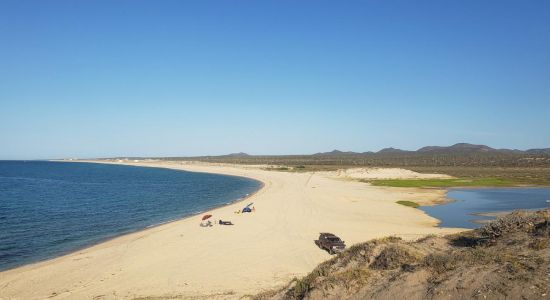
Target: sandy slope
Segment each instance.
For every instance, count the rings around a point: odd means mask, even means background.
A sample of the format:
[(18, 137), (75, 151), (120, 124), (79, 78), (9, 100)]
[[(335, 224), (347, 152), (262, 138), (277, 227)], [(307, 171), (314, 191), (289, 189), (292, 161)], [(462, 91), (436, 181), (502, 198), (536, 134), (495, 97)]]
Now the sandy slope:
[(398, 168), (350, 168), (336, 171), (328, 172), (324, 172), (325, 174), (343, 178), (358, 179), (443, 179), (454, 178), (448, 175), (442, 174), (428, 174), (420, 173), (409, 170)]
[(42, 299), (50, 297), (54, 299), (105, 299), (147, 297), (217, 296), (221, 298), (235, 298), (265, 289), (283, 285), (292, 277), (304, 275), (330, 256), (313, 245), (319, 232), (332, 232), (341, 236), (349, 245), (377, 237), (395, 235), (410, 238), (429, 233), (448, 233), (456, 230), (435, 228), (436, 220), (417, 210), (395, 204), (396, 200), (439, 200), (445, 195), (441, 190), (423, 190), (374, 187), (363, 183), (335, 179), (325, 174), (297, 173), (265, 171), (255, 167), (245, 167), (167, 162), (140, 162), (135, 164), (245, 176), (262, 181), (266, 186), (246, 201), (255, 202), (256, 212), (249, 214), (233, 214), (243, 203), (238, 203), (211, 211), (215, 218), (232, 220), (235, 226), (199, 227), (200, 215), (117, 238), (60, 258), (0, 273), (0, 299)]

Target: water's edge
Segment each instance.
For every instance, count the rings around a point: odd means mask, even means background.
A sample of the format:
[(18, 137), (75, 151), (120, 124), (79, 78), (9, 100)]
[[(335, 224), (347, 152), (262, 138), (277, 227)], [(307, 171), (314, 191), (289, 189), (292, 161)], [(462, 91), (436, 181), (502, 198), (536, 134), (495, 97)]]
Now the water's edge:
[(226, 203), (210, 207), (203, 211), (196, 212), (177, 218), (159, 223), (146, 226), (142, 228), (137, 228), (124, 233), (104, 238), (81, 247), (74, 248), (54, 256), (23, 264), (14, 266), (6, 269), (0, 270), (0, 274), (10, 271), (22, 268), (31, 268), (39, 265), (48, 263), (74, 254), (78, 252), (83, 251), (125, 236), (156, 229), (162, 226), (166, 226), (171, 224), (177, 222), (195, 217), (198, 215), (208, 213), (220, 208), (243, 202), (256, 194), (265, 188), (265, 182), (255, 178), (214, 172), (210, 172), (191, 171), (167, 167), (155, 166), (129, 165), (129, 164), (108, 162), (92, 161), (81, 161), (51, 160), (46, 160), (53, 162), (76, 163), (99, 164), (123, 166), (141, 168), (151, 168), (166, 169), (175, 171), (202, 174), (214, 174), (222, 176), (242, 178), (257, 182), (259, 185), (258, 189), (244, 197), (242, 197)]
[[(422, 205), (417, 208), (425, 214), (432, 218), (436, 219), (439, 222), (434, 227), (445, 228), (461, 228), (465, 230), (471, 230), (484, 225), (488, 223), (515, 211), (535, 211), (549, 208), (547, 207), (540, 207), (534, 208), (524, 207), (526, 208), (518, 207), (511, 209), (500, 209), (496, 208), (493, 210), (482, 210), (466, 213), (465, 216), (470, 216), (474, 218), (467, 221), (472, 224), (478, 224), (474, 227), (460, 227), (445, 225), (441, 225), (448, 221), (445, 217), (433, 211), (429, 211), (434, 207), (438, 207), (455, 204), (458, 202), (468, 202), (474, 200), (457, 198), (449, 195), (450, 192), (465, 191), (504, 190), (517, 190), (542, 189), (550, 189), (548, 186), (530, 186), (494, 187), (456, 187), (444, 188), (445, 192), (445, 201), (438, 203), (427, 205)], [(550, 203), (550, 200), (545, 201)]]

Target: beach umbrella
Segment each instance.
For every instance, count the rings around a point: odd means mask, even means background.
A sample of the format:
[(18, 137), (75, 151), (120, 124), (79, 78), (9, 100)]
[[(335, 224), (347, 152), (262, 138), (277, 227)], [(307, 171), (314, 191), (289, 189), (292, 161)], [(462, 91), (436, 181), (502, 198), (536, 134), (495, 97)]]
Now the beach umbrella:
[(213, 216), (209, 214), (205, 215), (202, 217), (202, 219), (203, 221)]

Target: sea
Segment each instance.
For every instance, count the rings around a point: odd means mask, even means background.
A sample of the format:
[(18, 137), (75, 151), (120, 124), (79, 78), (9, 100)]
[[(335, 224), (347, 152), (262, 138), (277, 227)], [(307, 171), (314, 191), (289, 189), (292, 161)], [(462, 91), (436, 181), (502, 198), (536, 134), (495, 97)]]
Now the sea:
[(106, 240), (118, 236), (200, 213), (210, 209), (240, 200), (257, 191), (261, 186), (261, 182), (241, 177), (191, 172), (167, 169), (117, 165), (71, 162), (31, 161), (0, 161), (0, 271), (56, 257)]
[(451, 189), (446, 196), (452, 201), (446, 204), (431, 206), (418, 207), (428, 214), (440, 220), (439, 227), (472, 228), (478, 228), (495, 217), (482, 215), (489, 213), (510, 212), (514, 210), (534, 210), (550, 208), (550, 188), (528, 187), (530, 188), (499, 188)]

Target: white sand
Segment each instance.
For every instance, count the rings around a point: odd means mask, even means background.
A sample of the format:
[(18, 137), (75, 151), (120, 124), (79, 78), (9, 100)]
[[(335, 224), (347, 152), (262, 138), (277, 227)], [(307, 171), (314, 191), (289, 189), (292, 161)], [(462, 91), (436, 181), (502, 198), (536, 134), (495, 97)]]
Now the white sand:
[(283, 285), (295, 276), (303, 276), (330, 256), (316, 247), (313, 242), (321, 231), (336, 233), (350, 245), (383, 236), (396, 235), (406, 238), (416, 238), (429, 233), (442, 234), (459, 230), (435, 228), (437, 221), (418, 210), (396, 204), (397, 199), (421, 202), (437, 201), (444, 197), (444, 191), (377, 187), (354, 181), (335, 179), (323, 174), (265, 171), (255, 167), (179, 163), (175, 162), (128, 162), (128, 164), (161, 167), (244, 176), (262, 181), (266, 186), (245, 202), (255, 202), (256, 212), (248, 214), (233, 214), (244, 205), (238, 203), (213, 210), (214, 219), (232, 220), (235, 226), (199, 227), (201, 216), (192, 217), (120, 237), (62, 257), (0, 273), (0, 299), (121, 299), (130, 299), (138, 297), (176, 297), (199, 296), (222, 298), (234, 298)]
[(323, 172), (325, 175), (343, 178), (356, 179), (448, 179), (453, 177), (448, 175), (442, 174), (430, 174), (420, 173), (409, 170), (398, 168), (352, 168), (348, 169), (344, 169), (336, 171), (327, 172)]

